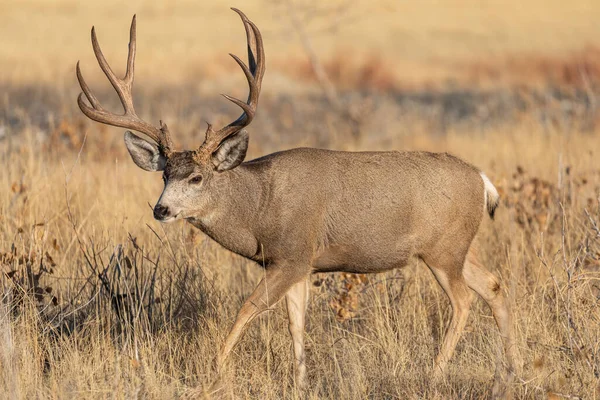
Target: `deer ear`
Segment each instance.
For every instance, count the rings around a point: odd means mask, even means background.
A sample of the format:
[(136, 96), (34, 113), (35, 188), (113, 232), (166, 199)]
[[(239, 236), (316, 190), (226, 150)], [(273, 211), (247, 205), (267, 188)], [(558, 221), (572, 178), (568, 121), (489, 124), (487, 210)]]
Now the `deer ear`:
[(166, 158), (157, 145), (139, 137), (128, 130), (124, 136), (126, 146), (135, 164), (139, 167), (147, 171), (162, 171), (166, 164)]
[(238, 166), (245, 158), (248, 146), (249, 137), (246, 130), (241, 130), (223, 141), (218, 149), (212, 156), (212, 161), (216, 170), (220, 172), (230, 170)]

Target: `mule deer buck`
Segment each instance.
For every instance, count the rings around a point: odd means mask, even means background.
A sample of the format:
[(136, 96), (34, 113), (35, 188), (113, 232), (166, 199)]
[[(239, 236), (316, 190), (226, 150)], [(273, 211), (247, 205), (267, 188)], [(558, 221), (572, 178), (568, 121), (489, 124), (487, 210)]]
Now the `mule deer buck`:
[(514, 366), (515, 352), (511, 313), (497, 279), (480, 264), (471, 246), (485, 213), (493, 216), (499, 200), (499, 194), (486, 176), (472, 165), (450, 155), (424, 152), (348, 152), (301, 148), (278, 152), (244, 163), (249, 137), (245, 129), (255, 117), (265, 66), (263, 40), (257, 27), (239, 10), (233, 9), (241, 18), (245, 28), (248, 46), (248, 65), (232, 54), (250, 84), (247, 102), (223, 95), (243, 110), (239, 118), (217, 131), (208, 124), (204, 142), (194, 151), (175, 151), (166, 123), (154, 126), (140, 119), (135, 112), (132, 95), (136, 46), (136, 18), (132, 20), (126, 73), (123, 79), (117, 78), (102, 53), (93, 28), (91, 33), (94, 52), (101, 68), (119, 96), (125, 111), (121, 116), (104, 109), (83, 79), (78, 62), (77, 75), (82, 91), (77, 101), (81, 111), (92, 120), (141, 132), (154, 141), (148, 141), (127, 131), (124, 137), (126, 146), (135, 164), (146, 171), (163, 171), (164, 189), (154, 209), (154, 217), (161, 222), (186, 220), (227, 249), (255, 262), (264, 268), (264, 277), (243, 305), (216, 359), (219, 370), (251, 321), (285, 297), (296, 364), (296, 384), (302, 388), (306, 382), (305, 350), (303, 335), (309, 292), (309, 277), (313, 272), (344, 271), (354, 273), (375, 273), (405, 266), (411, 258), (418, 257), (428, 266), (449, 298), (453, 312), (442, 346), (435, 360), (435, 375), (441, 375), (454, 350), (465, 325), (473, 296), (471, 289), (483, 297), (492, 311), (504, 342), (509, 370)]

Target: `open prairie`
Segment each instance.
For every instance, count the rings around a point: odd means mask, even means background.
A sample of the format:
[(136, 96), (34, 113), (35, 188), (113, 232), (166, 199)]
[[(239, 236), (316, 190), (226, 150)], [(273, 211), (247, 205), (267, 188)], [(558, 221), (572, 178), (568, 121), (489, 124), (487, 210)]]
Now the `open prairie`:
[[(500, 191), (501, 201), (494, 220), (485, 219), (477, 239), (485, 266), (499, 277), (514, 312), (518, 348), (523, 366), (510, 389), (516, 398), (600, 399), (600, 2), (591, 0), (472, 1), (460, 0), (410, 2), (351, 0), (326, 2), (248, 0), (238, 5), (221, 1), (123, 2), (79, 2), (71, 0), (0, 1), (0, 348), (0, 393), (10, 399), (180, 398), (194, 388), (207, 388), (216, 376), (214, 359), (240, 307), (265, 272), (261, 267), (225, 250), (185, 222), (163, 225), (153, 219), (152, 209), (162, 191), (161, 175), (136, 168), (123, 143), (123, 130), (90, 122), (77, 108), (76, 61), (102, 102), (117, 111), (120, 103), (94, 60), (89, 31), (94, 24), (104, 53), (119, 75), (124, 72), (130, 19), (137, 13), (138, 35), (135, 93), (136, 108), (147, 121), (166, 120), (179, 148), (194, 148), (202, 142), (207, 120), (220, 126), (239, 114), (219, 93), (245, 98), (248, 89), (242, 72), (226, 53), (245, 55), (244, 29), (230, 6), (240, 7), (262, 30), (268, 64), (257, 114), (250, 127), (248, 160), (274, 151), (303, 146), (348, 150), (422, 150), (453, 153), (483, 170)], [(452, 312), (448, 299), (426, 266), (417, 259), (406, 268), (378, 275), (314, 274), (306, 330), (308, 391), (301, 394), (294, 385), (293, 355), (284, 304), (279, 304), (254, 322), (236, 348), (226, 372), (225, 398), (446, 399), (489, 399), (502, 362), (501, 339), (488, 307), (477, 298), (444, 382), (431, 381), (433, 362)]]

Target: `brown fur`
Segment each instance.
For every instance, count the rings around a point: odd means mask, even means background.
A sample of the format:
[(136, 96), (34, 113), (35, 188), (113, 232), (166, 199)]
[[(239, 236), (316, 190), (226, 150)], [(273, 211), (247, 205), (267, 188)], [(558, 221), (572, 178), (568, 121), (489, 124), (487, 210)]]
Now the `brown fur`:
[[(229, 171), (215, 173), (211, 167), (198, 164), (190, 175), (204, 174), (204, 184), (199, 187), (191, 187), (169, 172), (166, 192), (171, 185), (186, 187), (186, 196), (162, 196), (160, 201), (229, 250), (255, 261), (266, 269), (266, 277), (243, 306), (220, 354), (219, 365), (223, 363), (249, 322), (287, 294), (291, 333), (294, 340), (299, 385), (304, 384), (305, 368), (303, 344), (298, 321), (304, 321), (304, 316), (296, 313), (305, 309), (307, 298), (297, 286), (303, 287), (312, 272), (335, 271), (374, 273), (405, 266), (411, 258), (420, 257), (430, 268), (450, 298), (454, 313), (444, 343), (436, 360), (436, 373), (441, 373), (452, 354), (466, 321), (472, 297), (469, 287), (481, 294), (492, 307), (506, 342), (510, 371), (513, 367), (514, 346), (510, 314), (496, 278), (480, 266), (475, 254), (470, 248), (486, 210), (484, 184), (480, 171), (471, 165), (451, 155), (422, 152), (343, 152), (304, 148), (275, 153), (243, 164)], [(182, 166), (169, 159), (166, 167), (172, 171), (187, 170), (187, 157), (178, 155)], [(467, 274), (463, 271), (465, 264), (469, 268)]]

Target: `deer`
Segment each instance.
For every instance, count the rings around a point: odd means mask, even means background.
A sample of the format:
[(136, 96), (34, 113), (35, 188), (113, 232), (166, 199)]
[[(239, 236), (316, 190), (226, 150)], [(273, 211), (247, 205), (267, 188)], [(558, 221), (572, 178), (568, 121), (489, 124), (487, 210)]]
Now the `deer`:
[(102, 70), (118, 94), (124, 110), (122, 115), (106, 111), (84, 81), (78, 61), (76, 73), (81, 89), (77, 102), (83, 114), (94, 121), (139, 132), (150, 141), (126, 130), (123, 139), (133, 162), (145, 171), (162, 171), (164, 188), (153, 210), (153, 217), (164, 224), (184, 219), (226, 249), (256, 263), (264, 272), (263, 278), (243, 304), (216, 358), (217, 374), (221, 373), (224, 363), (251, 322), (285, 297), (295, 363), (295, 385), (306, 389), (307, 374), (304, 337), (311, 274), (321, 272), (378, 273), (404, 267), (415, 258), (421, 260), (431, 271), (450, 301), (452, 315), (434, 364), (433, 377), (442, 377), (466, 323), (475, 291), (490, 307), (503, 342), (507, 368), (514, 371), (516, 355), (512, 313), (498, 278), (486, 269), (479, 260), (474, 242), (485, 214), (492, 218), (499, 203), (498, 191), (484, 173), (472, 165), (450, 154), (415, 151), (348, 152), (313, 148), (295, 148), (270, 154), (245, 162), (249, 139), (247, 128), (255, 117), (265, 69), (265, 55), (261, 33), (242, 11), (232, 8), (242, 20), (247, 38), (248, 64), (235, 55), (230, 54), (245, 75), (249, 88), (247, 102), (224, 94), (225, 98), (241, 108), (243, 114), (219, 130), (208, 124), (203, 143), (194, 150), (175, 151), (167, 124), (160, 121), (156, 127), (136, 115), (132, 93), (136, 47), (136, 16), (132, 19), (126, 73), (122, 79), (114, 75), (101, 50), (93, 27), (91, 33), (93, 51)]

